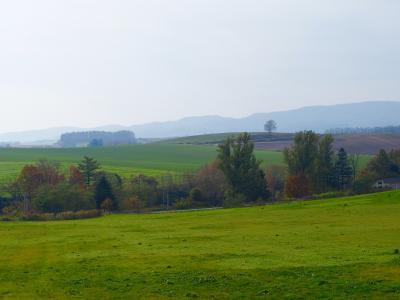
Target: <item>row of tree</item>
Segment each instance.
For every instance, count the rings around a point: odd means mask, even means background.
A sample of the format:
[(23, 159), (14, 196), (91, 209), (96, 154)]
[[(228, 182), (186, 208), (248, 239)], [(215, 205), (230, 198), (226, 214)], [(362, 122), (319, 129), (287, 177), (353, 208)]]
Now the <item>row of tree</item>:
[(366, 127), (344, 128), (333, 128), (326, 131), (326, 133), (333, 134), (396, 134), (400, 133), (400, 126), (387, 126), (383, 127)]
[(254, 153), (254, 147), (249, 134), (245, 133), (235, 138), (230, 138), (218, 147), (217, 159), (196, 172), (180, 175), (166, 174), (156, 178), (143, 175), (138, 175), (128, 179), (123, 179), (117, 174), (103, 171), (99, 163), (91, 157), (86, 157), (75, 166), (70, 166), (68, 172), (64, 172), (57, 163), (42, 160), (35, 164), (25, 166), (16, 180), (4, 187), (10, 197), (0, 198), (0, 207), (6, 206), (5, 212), (21, 213), (42, 212), (40, 213), (101, 209), (106, 211), (119, 210), (140, 212), (145, 209), (159, 209), (222, 206), (233, 206), (261, 201), (271, 201), (287, 198), (303, 198), (311, 195), (335, 191), (361, 193), (370, 192), (375, 179), (400, 176), (400, 151), (387, 152), (382, 150), (361, 171), (359, 155), (348, 155), (344, 149), (334, 152), (332, 135), (320, 136), (311, 131), (296, 133), (293, 146), (284, 150), (284, 160), (287, 166), (269, 166), (265, 171)]
[(56, 213), (66, 211), (75, 211), (97, 209), (108, 211), (119, 210), (140, 212), (144, 209), (166, 209), (174, 207), (179, 208), (215, 206), (221, 206), (223, 201), (225, 180), (223, 173), (215, 162), (205, 166), (195, 173), (189, 173), (181, 175), (166, 174), (157, 178), (142, 175), (138, 175), (128, 179), (123, 179), (117, 173), (104, 172), (98, 162), (90, 157), (86, 157), (75, 166), (70, 166), (66, 175), (57, 163), (41, 160), (33, 165), (28, 165), (23, 168), (16, 180), (4, 186), (3, 190), (10, 195), (5, 198), (0, 198), (0, 205), (8, 213), (20, 214), (41, 213)]
[(257, 160), (254, 154), (254, 146), (248, 134), (243, 134), (235, 139), (229, 139), (219, 147), (218, 163), (225, 176), (226, 187), (224, 199), (225, 203), (253, 202), (259, 200), (277, 200), (285, 198), (302, 198), (329, 192), (367, 193), (372, 191), (374, 183), (379, 179), (400, 176), (400, 150), (393, 150), (388, 153), (383, 149), (362, 168), (362, 157), (358, 154), (348, 155), (343, 147), (336, 151), (333, 146), (334, 138), (331, 134), (319, 135), (312, 131), (304, 131), (296, 134), (292, 146), (283, 150), (285, 166), (270, 166), (264, 171), (261, 167), (261, 162)]
[(322, 137), (311, 131), (304, 131), (295, 135), (294, 144), (290, 149), (287, 147), (284, 151), (284, 159), (287, 165), (289, 177), (287, 178), (286, 191), (287, 196), (295, 198), (315, 193), (322, 193), (333, 189), (342, 190), (348, 188), (355, 179), (357, 172), (359, 156), (355, 155), (349, 157), (343, 147), (335, 154), (333, 146), (333, 136), (328, 134)]

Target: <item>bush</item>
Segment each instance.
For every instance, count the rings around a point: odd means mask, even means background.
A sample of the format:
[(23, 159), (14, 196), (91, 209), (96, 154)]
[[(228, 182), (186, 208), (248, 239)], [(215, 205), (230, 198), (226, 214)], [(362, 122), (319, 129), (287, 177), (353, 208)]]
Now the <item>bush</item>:
[(289, 176), (286, 181), (285, 184), (285, 193), (286, 197), (296, 199), (303, 198), (310, 195), (311, 194), (311, 190), (309, 181), (305, 175), (298, 175), (296, 176)]
[(71, 220), (80, 219), (93, 218), (102, 216), (102, 211), (93, 209), (94, 210), (79, 211), (75, 212), (71, 211), (62, 212), (58, 213), (34, 213), (23, 215), (20, 220), (27, 221), (41, 221), (64, 220)]
[(202, 202), (208, 206), (220, 206), (223, 202), (224, 195), (225, 189), (225, 183), (226, 181), (224, 173), (219, 169), (219, 161), (215, 161), (212, 163), (207, 165), (200, 169), (196, 175), (195, 182), (195, 186), (200, 190), (201, 194)]
[(246, 196), (242, 194), (235, 193), (235, 192), (229, 189), (225, 192), (225, 195), (223, 205), (225, 207), (237, 207), (243, 205), (246, 201)]
[(189, 197), (192, 202), (201, 202), (202, 200), (202, 194), (201, 190), (197, 188), (193, 188), (190, 192)]
[(136, 213), (141, 213), (143, 209), (144, 206), (142, 202), (138, 197), (134, 196), (126, 198), (121, 202), (120, 206), (121, 210), (126, 211), (133, 211)]
[(1, 195), (0, 197), (0, 210), (1, 210), (6, 207), (10, 205), (11, 199), (2, 197)]
[(16, 217), (22, 215), (23, 213), (23, 205), (21, 202), (17, 202), (3, 208), (2, 211), (3, 214), (8, 216), (12, 216)]
[(364, 194), (373, 191), (373, 185), (375, 181), (374, 177), (370, 175), (366, 175), (362, 176), (355, 181), (353, 185), (353, 192), (356, 194)]
[(101, 210), (102, 208), (104, 212), (111, 212), (112, 209), (114, 205), (113, 206), (113, 201), (109, 198), (105, 199), (101, 204)]
[(191, 208), (193, 204), (191, 200), (192, 199), (180, 199), (176, 201), (173, 207), (176, 209), (180, 210), (183, 209), (189, 209)]
[(32, 207), (36, 210), (43, 213), (58, 213), (64, 211), (75, 211), (95, 209), (95, 206), (92, 200), (90, 192), (79, 187), (75, 185), (60, 184), (55, 186), (42, 186), (38, 191), (37, 195), (33, 198), (32, 203)]

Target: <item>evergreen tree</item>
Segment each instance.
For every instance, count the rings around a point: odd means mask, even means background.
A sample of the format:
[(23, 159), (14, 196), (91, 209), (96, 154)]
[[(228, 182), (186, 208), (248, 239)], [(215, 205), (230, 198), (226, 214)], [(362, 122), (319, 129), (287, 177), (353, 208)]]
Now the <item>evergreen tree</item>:
[(264, 172), (261, 170), (260, 166), (261, 162), (257, 160), (254, 154), (254, 146), (248, 133), (243, 133), (235, 139), (229, 138), (226, 140), (224, 144), (220, 145), (218, 150), (219, 166), (222, 171), (225, 175), (231, 194), (245, 199), (245, 201), (255, 201), (260, 198), (266, 198), (268, 195)]
[(96, 206), (98, 209), (102, 208), (102, 204), (105, 200), (110, 199), (113, 203), (113, 209), (117, 208), (116, 207), (115, 202), (115, 197), (112, 188), (111, 184), (108, 181), (105, 176), (102, 176), (98, 182), (97, 183), (95, 189), (95, 196)]
[(342, 189), (342, 190), (349, 186), (351, 182), (353, 172), (349, 162), (348, 157), (346, 152), (342, 147), (337, 154), (337, 159), (335, 165), (335, 181), (337, 188)]
[(91, 157), (85, 156), (83, 160), (78, 164), (78, 168), (84, 177), (86, 185), (90, 186), (96, 174), (98, 169), (100, 168), (100, 164), (95, 160)]

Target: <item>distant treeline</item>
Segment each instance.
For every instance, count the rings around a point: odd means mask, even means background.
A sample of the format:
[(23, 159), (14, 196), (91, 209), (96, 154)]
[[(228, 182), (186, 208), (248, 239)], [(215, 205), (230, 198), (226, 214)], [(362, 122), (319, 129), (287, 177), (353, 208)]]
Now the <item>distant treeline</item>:
[(123, 145), (136, 144), (137, 142), (134, 132), (128, 131), (109, 132), (101, 131), (88, 131), (86, 132), (78, 132), (66, 133), (61, 136), (59, 143), (60, 146), (65, 147), (87, 146), (91, 146), (95, 147), (104, 146)]
[(395, 134), (400, 133), (400, 126), (386, 126), (384, 127), (367, 127), (361, 128), (363, 127), (347, 128), (336, 128), (327, 130), (326, 133), (333, 134), (385, 134)]

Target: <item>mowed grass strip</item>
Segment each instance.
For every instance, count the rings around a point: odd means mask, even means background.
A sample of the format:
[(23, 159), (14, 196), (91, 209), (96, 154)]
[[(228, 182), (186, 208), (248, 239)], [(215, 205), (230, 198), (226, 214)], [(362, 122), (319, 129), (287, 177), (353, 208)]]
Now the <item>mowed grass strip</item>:
[[(94, 148), (43, 149), (0, 149), (0, 181), (15, 177), (24, 165), (29, 163), (33, 163), (40, 159), (46, 159), (59, 162), (65, 168), (80, 161), (85, 155), (94, 157), (100, 162), (104, 170), (118, 173), (124, 177), (128, 177), (138, 174), (157, 176), (167, 173), (181, 173), (189, 171), (194, 171), (216, 158), (217, 154), (215, 146), (175, 145), (153, 144), (139, 145), (114, 147)], [(263, 161), (264, 165), (271, 164), (282, 164), (283, 160), (282, 153), (273, 151), (257, 151), (257, 157)]]
[(0, 224), (0, 297), (6, 299), (80, 298), (87, 299), (187, 299), (191, 298), (210, 299), (321, 299), (400, 299), (400, 258), (395, 249), (400, 249), (400, 191), (330, 200), (322, 200), (246, 208), (142, 215), (114, 215), (88, 220), (48, 222), (13, 222)]

